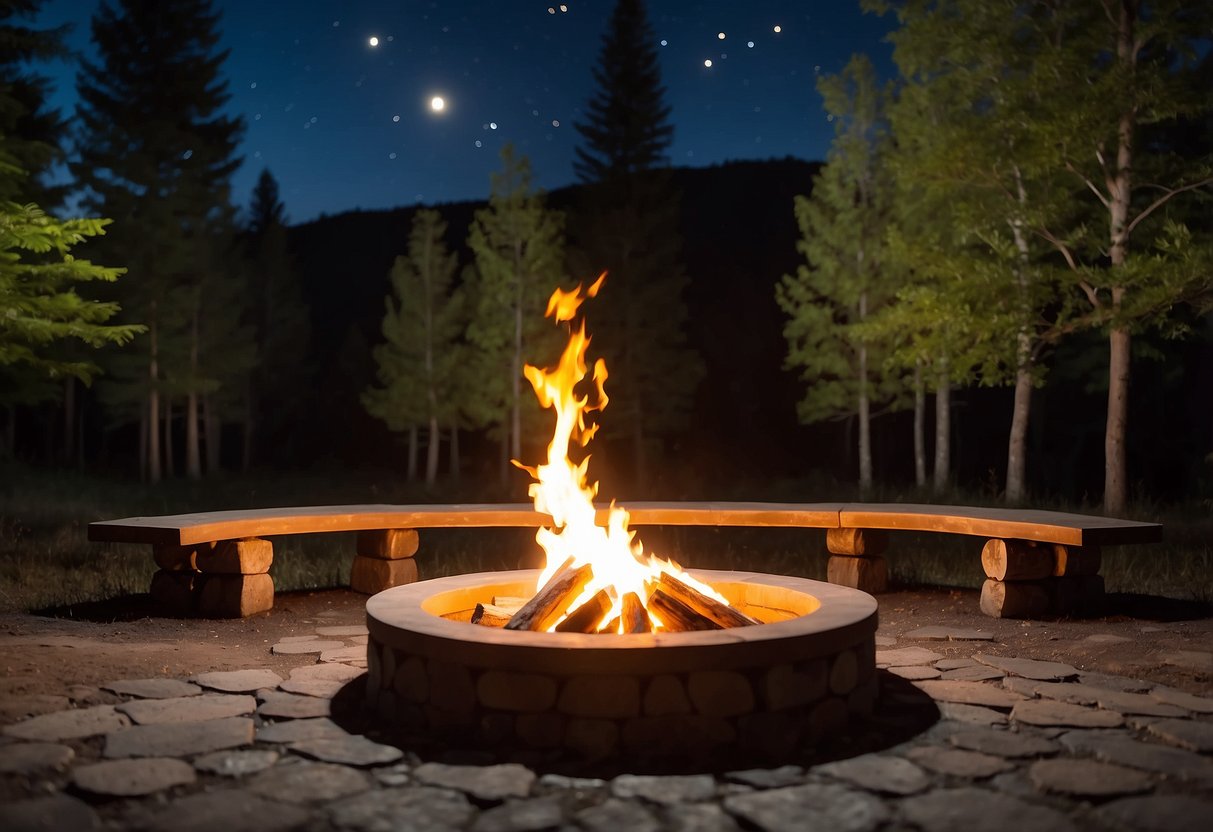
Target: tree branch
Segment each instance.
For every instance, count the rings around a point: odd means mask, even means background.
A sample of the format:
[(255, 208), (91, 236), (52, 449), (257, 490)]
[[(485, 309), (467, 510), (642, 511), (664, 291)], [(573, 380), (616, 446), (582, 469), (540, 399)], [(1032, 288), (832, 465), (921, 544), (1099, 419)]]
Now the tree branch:
[(1130, 235), (1135, 227), (1155, 210), (1180, 193), (1198, 188), (1213, 183), (1213, 177), (1208, 177), (1203, 180), (1178, 188), (1170, 189), (1138, 214), (1128, 225), (1125, 232), (1126, 238)]
[(1087, 177), (1075, 168), (1072, 163), (1068, 162), (1066, 164), (1067, 169), (1073, 173), (1081, 179), (1098, 199), (1105, 209), (1110, 209), (1110, 204), (1108, 200), (1095, 184)]

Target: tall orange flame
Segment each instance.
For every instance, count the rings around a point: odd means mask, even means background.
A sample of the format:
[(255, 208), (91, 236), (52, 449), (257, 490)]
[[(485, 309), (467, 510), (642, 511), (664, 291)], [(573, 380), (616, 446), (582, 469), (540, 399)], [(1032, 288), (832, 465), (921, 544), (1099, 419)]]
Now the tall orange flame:
[[(573, 442), (585, 448), (597, 432), (597, 423), (587, 423), (587, 415), (603, 409), (609, 401), (604, 386), (608, 376), (604, 360), (596, 359), (591, 372), (585, 356), (590, 343), (584, 319), (570, 330), (570, 337), (556, 366), (549, 371), (529, 365), (523, 370), (543, 407), (555, 410), (556, 423), (545, 461), (533, 468), (514, 462), (534, 477), (528, 491), (538, 512), (552, 515), (553, 527), (539, 529), (535, 538), (546, 553), (546, 565), (538, 581), (541, 586), (571, 557), (574, 567), (592, 563), (593, 579), (569, 609), (574, 609), (600, 590), (607, 589), (614, 605), (605, 620), (609, 621), (621, 613), (623, 596), (634, 591), (643, 601), (650, 595), (646, 585), (664, 571), (677, 574), (680, 580), (719, 600), (726, 600), (707, 585), (686, 575), (675, 562), (644, 554), (643, 546), (628, 527), (629, 512), (611, 502), (605, 525), (598, 525), (593, 501), (599, 485), (588, 481), (589, 453), (576, 465), (568, 455)], [(597, 295), (606, 277), (605, 271), (587, 290), (580, 285), (572, 293), (556, 289), (549, 301), (546, 314), (559, 322), (572, 322), (585, 300)], [(594, 397), (576, 392), (588, 376), (592, 381)], [(650, 616), (660, 630), (660, 620), (650, 612)]]

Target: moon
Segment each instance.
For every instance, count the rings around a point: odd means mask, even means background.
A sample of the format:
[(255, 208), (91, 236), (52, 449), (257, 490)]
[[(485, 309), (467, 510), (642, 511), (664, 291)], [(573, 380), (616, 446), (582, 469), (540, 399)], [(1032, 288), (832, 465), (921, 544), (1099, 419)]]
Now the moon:
[(441, 95), (435, 95), (430, 99), (429, 104), (430, 110), (435, 113), (442, 113), (446, 108), (446, 100)]
[(379, 38), (375, 36), (371, 36), (368, 40), (369, 46), (373, 47), (377, 47), (379, 44)]

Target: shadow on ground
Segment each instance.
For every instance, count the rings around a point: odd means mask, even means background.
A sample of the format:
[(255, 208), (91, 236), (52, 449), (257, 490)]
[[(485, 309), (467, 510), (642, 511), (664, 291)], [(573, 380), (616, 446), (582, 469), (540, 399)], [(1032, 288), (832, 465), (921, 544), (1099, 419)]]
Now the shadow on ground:
[(879, 669), (880, 697), (870, 718), (852, 718), (844, 734), (822, 743), (801, 742), (781, 756), (749, 755), (733, 750), (728, 755), (697, 752), (678, 758), (657, 758), (634, 753), (598, 760), (580, 758), (562, 750), (541, 751), (523, 748), (507, 739), (492, 748), (461, 741), (457, 735), (440, 738), (392, 728), (390, 718), (366, 711), (363, 676), (344, 686), (333, 700), (331, 719), (346, 731), (395, 746), (419, 760), (459, 765), (486, 766), (504, 763), (520, 763), (539, 773), (610, 779), (624, 773), (654, 774), (720, 773), (754, 768), (771, 769), (792, 765), (803, 768), (883, 750), (907, 742), (930, 729), (941, 717), (933, 700), (906, 680)]

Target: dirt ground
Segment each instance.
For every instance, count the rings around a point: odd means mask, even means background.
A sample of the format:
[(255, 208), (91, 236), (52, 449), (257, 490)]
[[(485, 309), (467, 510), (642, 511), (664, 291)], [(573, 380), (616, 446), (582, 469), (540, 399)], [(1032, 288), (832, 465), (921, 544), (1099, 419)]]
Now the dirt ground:
[[(160, 677), (184, 678), (203, 671), (266, 667), (284, 672), (299, 664), (299, 656), (272, 656), (269, 648), (285, 636), (313, 633), (316, 626), (364, 623), (366, 597), (344, 590), (278, 594), (273, 611), (240, 620), (171, 619), (153, 615), (143, 595), (59, 611), (54, 615), (0, 615), (0, 722), (10, 722), (27, 715), (39, 699), (65, 696), (83, 704), (110, 700), (97, 686), (117, 679)], [(913, 641), (904, 635), (929, 625), (985, 630), (993, 634), (986, 653), (1066, 662), (1083, 671), (1145, 678), (1199, 695), (1213, 694), (1213, 673), (1207, 653), (1213, 649), (1213, 616), (1207, 606), (1139, 596), (1109, 595), (1105, 616), (1081, 620), (1016, 621), (987, 618), (978, 611), (978, 592), (967, 590), (914, 589), (880, 595), (880, 636), (897, 640), (897, 647), (917, 643), (950, 657), (974, 653), (975, 642)]]

